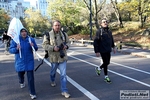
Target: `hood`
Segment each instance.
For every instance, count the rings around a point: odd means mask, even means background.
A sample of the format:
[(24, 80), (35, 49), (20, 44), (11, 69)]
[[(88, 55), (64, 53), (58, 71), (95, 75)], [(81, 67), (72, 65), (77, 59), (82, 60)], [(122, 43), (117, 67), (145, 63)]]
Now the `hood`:
[(26, 28), (22, 28), (20, 31), (21, 34), (21, 31), (25, 30), (27, 33), (28, 35), (28, 30)]

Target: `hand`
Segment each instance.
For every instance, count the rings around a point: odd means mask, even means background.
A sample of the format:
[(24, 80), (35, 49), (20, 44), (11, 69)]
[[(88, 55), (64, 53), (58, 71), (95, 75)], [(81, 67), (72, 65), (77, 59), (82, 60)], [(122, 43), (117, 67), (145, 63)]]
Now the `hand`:
[(116, 48), (113, 48), (114, 55), (116, 52)]
[(64, 45), (63, 51), (64, 50), (68, 48), (67, 45)]
[(21, 47), (18, 43), (17, 45), (17, 49), (18, 51)]
[(56, 45), (54, 48), (54, 51), (59, 51), (59, 49)]
[(100, 57), (100, 53), (96, 53), (96, 56), (99, 57)]
[(35, 45), (31, 42), (30, 45), (33, 46)]

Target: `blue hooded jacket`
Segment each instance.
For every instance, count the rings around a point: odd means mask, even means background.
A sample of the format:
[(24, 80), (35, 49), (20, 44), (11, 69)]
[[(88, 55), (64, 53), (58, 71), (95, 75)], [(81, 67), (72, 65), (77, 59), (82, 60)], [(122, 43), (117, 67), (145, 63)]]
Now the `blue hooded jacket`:
[[(19, 37), (21, 49), (21, 56), (22, 56), (20, 59), (19, 50), (17, 50), (17, 43), (13, 40), (11, 40), (11, 43), (9, 51), (10, 53), (15, 54), (15, 68), (17, 72), (24, 71), (29, 71), (34, 70), (34, 57), (32, 48), (29, 42), (29, 37), (27, 36), (24, 40), (21, 36), (21, 34)], [(34, 39), (35, 38), (30, 37), (31, 39), (31, 41), (34, 45), (35, 50), (37, 51), (38, 49), (37, 45)], [(25, 28), (24, 30), (26, 30)]]

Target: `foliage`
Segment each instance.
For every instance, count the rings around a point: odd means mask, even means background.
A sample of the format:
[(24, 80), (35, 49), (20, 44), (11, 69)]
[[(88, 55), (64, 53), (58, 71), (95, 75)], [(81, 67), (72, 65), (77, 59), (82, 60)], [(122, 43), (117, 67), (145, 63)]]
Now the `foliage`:
[(119, 6), (123, 15), (128, 17), (127, 19), (131, 21), (132, 20), (136, 21), (137, 19), (141, 24), (141, 28), (143, 27), (145, 22), (147, 18), (150, 14), (150, 3), (149, 5), (150, 1), (148, 0), (126, 0), (128, 1), (121, 2)]
[(4, 9), (0, 9), (0, 29), (7, 29), (9, 25), (8, 22), (10, 21), (10, 17), (9, 16), (5, 11)]
[(50, 29), (50, 20), (49, 22), (48, 18), (42, 16), (40, 12), (41, 11), (35, 11), (31, 9), (27, 9), (25, 12), (26, 16), (24, 20), (26, 22), (23, 22), (24, 24), (31, 34), (36, 34), (34, 35), (40, 34), (44, 31), (46, 31)]
[(53, 0), (55, 1), (51, 1), (49, 4), (48, 10), (47, 10), (51, 18), (51, 20), (60, 20), (63, 26), (67, 26), (72, 33), (76, 33), (75, 30), (75, 28), (83, 22), (84, 17), (82, 17), (82, 15), (80, 11), (82, 11), (83, 8), (84, 10), (84, 5), (82, 4), (80, 0), (76, 0), (76, 2), (73, 0)]

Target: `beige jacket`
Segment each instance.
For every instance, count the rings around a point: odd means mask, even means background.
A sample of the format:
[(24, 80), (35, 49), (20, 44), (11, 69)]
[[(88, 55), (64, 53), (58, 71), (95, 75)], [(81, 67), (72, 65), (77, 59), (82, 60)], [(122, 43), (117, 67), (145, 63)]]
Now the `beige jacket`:
[[(61, 31), (58, 33), (57, 34), (53, 32), (55, 31), (52, 30), (49, 32), (50, 40), (47, 39), (46, 34), (44, 37), (42, 47), (46, 50), (47, 50), (49, 55), (49, 59), (51, 63), (55, 62), (59, 62), (57, 63), (62, 62), (63, 62), (67, 60), (68, 59), (66, 50), (63, 50), (65, 54), (65, 55), (62, 59), (60, 56), (60, 52), (58, 51), (59, 52), (54, 51), (54, 46), (58, 46), (62, 43), (65, 42), (65, 38), (62, 32)], [(69, 47), (70, 42), (69, 41), (68, 35), (65, 33), (66, 37), (66, 45)]]

